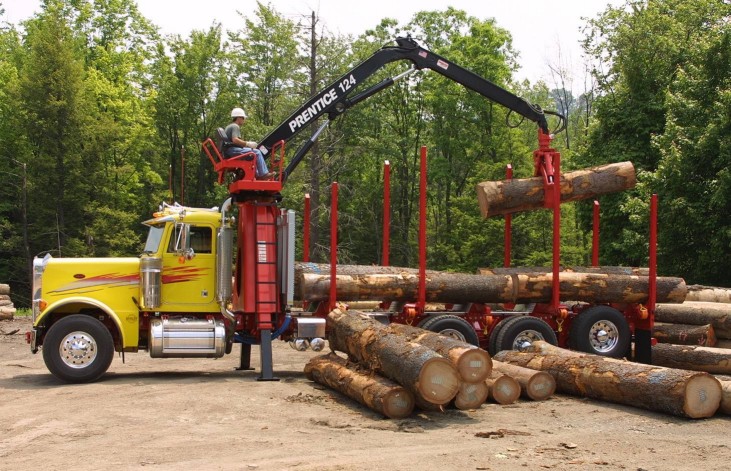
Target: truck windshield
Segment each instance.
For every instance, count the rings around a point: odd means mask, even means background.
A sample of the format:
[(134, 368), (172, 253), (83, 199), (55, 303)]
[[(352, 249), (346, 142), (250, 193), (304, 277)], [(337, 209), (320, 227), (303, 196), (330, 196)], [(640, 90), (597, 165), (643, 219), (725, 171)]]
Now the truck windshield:
[(157, 225), (155, 226), (150, 226), (150, 228), (146, 242), (144, 250), (145, 253), (157, 253), (163, 236), (165, 225)]

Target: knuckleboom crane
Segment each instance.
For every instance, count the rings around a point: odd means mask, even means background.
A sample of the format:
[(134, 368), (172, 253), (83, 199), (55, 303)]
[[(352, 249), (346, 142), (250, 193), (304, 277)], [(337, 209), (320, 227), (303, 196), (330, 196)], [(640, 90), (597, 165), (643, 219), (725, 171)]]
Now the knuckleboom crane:
[[(539, 149), (534, 152), (536, 176), (543, 176), (546, 191), (546, 206), (551, 208), (554, 183), (559, 176), (554, 164), (560, 156), (549, 146), (552, 138), (545, 115), (553, 114), (563, 121), (563, 115), (545, 111), (482, 77), (422, 47), (409, 37), (400, 37), (395, 40), (396, 45), (386, 45), (311, 98), (261, 140), (258, 148), (279, 171), (277, 177), (272, 181), (256, 180), (253, 159), (248, 154), (224, 160), (211, 138), (204, 143), (204, 149), (212, 161), (222, 184), (227, 171), (238, 176), (228, 187), (233, 201), (238, 207), (238, 240), (231, 307), (226, 316), (235, 321), (235, 330), (249, 332), (249, 341), (244, 343), (241, 355), (241, 369), (249, 369), (251, 343), (261, 343), (261, 380), (274, 380), (272, 364), (271, 339), (288, 328), (291, 319), (285, 312), (293, 297), (294, 233), (293, 213), (279, 209), (280, 192), (289, 175), (293, 172), (329, 123), (352, 107), (418, 70), (430, 69), (538, 124)], [(328, 118), (295, 153), (286, 168), (282, 169), (285, 144), (316, 120), (326, 114)], [(385, 65), (402, 60), (411, 62), (412, 67), (399, 75), (381, 81), (355, 94), (359, 86)], [(308, 332), (310, 337), (324, 335), (324, 319), (299, 319), (297, 323), (300, 332)]]

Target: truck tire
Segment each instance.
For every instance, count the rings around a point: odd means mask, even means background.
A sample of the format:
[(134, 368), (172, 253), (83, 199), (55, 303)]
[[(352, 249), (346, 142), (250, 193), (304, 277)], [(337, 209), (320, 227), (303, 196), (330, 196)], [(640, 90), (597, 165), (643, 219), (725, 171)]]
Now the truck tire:
[(493, 327), (488, 338), (488, 352), (491, 356), (496, 354), (498, 352), (497, 347), (497, 336), (499, 332), (505, 325), (513, 316), (509, 316), (502, 319)]
[(479, 339), (477, 334), (472, 325), (463, 318), (455, 315), (436, 315), (426, 319), (419, 324), (420, 328), (451, 337), (479, 347)]
[(45, 337), (42, 348), (44, 361), (47, 367), (52, 374), (62, 380), (72, 383), (81, 383), (94, 381), (103, 375), (109, 367), (113, 358), (114, 350), (114, 345), (112, 336), (108, 329), (98, 320), (90, 316), (76, 314), (62, 318), (52, 325)]
[(551, 326), (540, 318), (524, 315), (509, 318), (500, 329), (496, 337), (496, 351), (507, 350), (523, 350), (534, 341), (539, 340), (543, 340), (553, 345), (557, 345), (558, 341), (556, 335)]
[(591, 307), (579, 313), (573, 320), (569, 334), (569, 345), (572, 349), (588, 353), (615, 358), (621, 358), (627, 355), (631, 339), (630, 327), (622, 313), (612, 307), (600, 305)]

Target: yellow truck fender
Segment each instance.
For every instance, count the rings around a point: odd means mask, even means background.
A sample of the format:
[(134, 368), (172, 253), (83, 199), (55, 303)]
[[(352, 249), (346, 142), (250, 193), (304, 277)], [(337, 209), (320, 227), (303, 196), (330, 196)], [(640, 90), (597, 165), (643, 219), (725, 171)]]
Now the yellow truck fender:
[[(116, 312), (104, 303), (92, 298), (77, 296), (79, 297), (71, 297), (63, 299), (48, 305), (36, 319), (33, 326), (41, 326), (50, 315), (59, 310), (63, 310), (63, 307), (76, 304), (81, 307), (89, 307), (99, 309), (111, 318), (115, 323), (121, 344), (123, 348), (127, 346), (126, 335), (120, 318)], [(74, 309), (74, 312), (65, 312), (61, 315), (68, 315), (77, 314), (77, 309)]]

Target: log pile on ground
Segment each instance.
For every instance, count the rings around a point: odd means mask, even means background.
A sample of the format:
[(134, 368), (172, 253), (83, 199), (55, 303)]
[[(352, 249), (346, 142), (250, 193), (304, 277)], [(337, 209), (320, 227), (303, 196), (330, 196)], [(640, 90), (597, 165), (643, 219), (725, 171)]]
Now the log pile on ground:
[(384, 326), (366, 315), (357, 311), (344, 311), (336, 309), (328, 314), (328, 340), (331, 349), (346, 353), (352, 359), (364, 367), (397, 382), (414, 394), (416, 399), (439, 405), (448, 404), (457, 394), (461, 380), (454, 365), (435, 351), (399, 335), (395, 335)]
[(716, 414), (722, 399), (721, 383), (708, 373), (653, 366), (564, 350), (542, 341), (533, 342), (532, 352), (503, 351), (495, 355), (495, 360), (550, 373), (556, 381), (559, 392), (633, 406), (690, 418), (706, 418)]
[[(527, 271), (511, 274), (495, 274), (487, 275), (426, 271), (426, 301), (436, 303), (530, 303), (549, 302), (552, 296), (552, 273)], [(337, 301), (410, 301), (417, 298), (418, 270), (409, 268), (351, 265), (337, 265), (336, 291)], [(561, 272), (559, 286), (561, 299), (594, 303), (622, 302), (627, 303), (644, 303), (648, 300), (649, 280), (648, 276), (619, 273), (583, 272)], [(296, 288), (301, 298), (307, 301), (322, 301), (328, 299), (330, 291), (330, 281), (329, 268), (323, 265), (309, 264), (297, 264), (295, 270)], [(664, 303), (681, 303), (685, 300), (687, 288), (683, 279), (672, 277), (657, 277), (657, 301)]]
[(731, 288), (714, 287), (699, 285), (688, 285), (688, 292), (687, 301), (711, 302), (731, 304)]
[[(422, 329), (399, 324), (384, 325), (362, 312), (334, 309), (328, 316), (328, 339), (332, 353), (312, 358), (304, 368), (308, 378), (338, 391), (389, 418), (401, 418), (410, 414), (414, 406), (427, 411), (442, 411), (447, 404), (462, 410), (477, 409), (489, 398), (500, 404), (512, 404), (521, 394), (521, 383), (525, 384), (526, 397), (536, 400), (543, 400), (555, 392), (555, 380), (548, 374), (506, 364), (501, 365), (502, 372), (494, 372), (492, 360), (487, 352), (467, 343)], [(337, 355), (335, 351), (347, 353), (348, 361)]]
[[(477, 190), (478, 202), (483, 218), (544, 208), (544, 185), (542, 176), (524, 179), (514, 179), (498, 181), (488, 181), (477, 184)], [(621, 162), (564, 173), (560, 176), (560, 199), (562, 203), (567, 202), (593, 198), (599, 195), (623, 191), (634, 187), (636, 183), (635, 171), (632, 162)]]
[(16, 312), (16, 309), (10, 297), (10, 289), (9, 285), (5, 284), (0, 284), (0, 320), (12, 320)]

